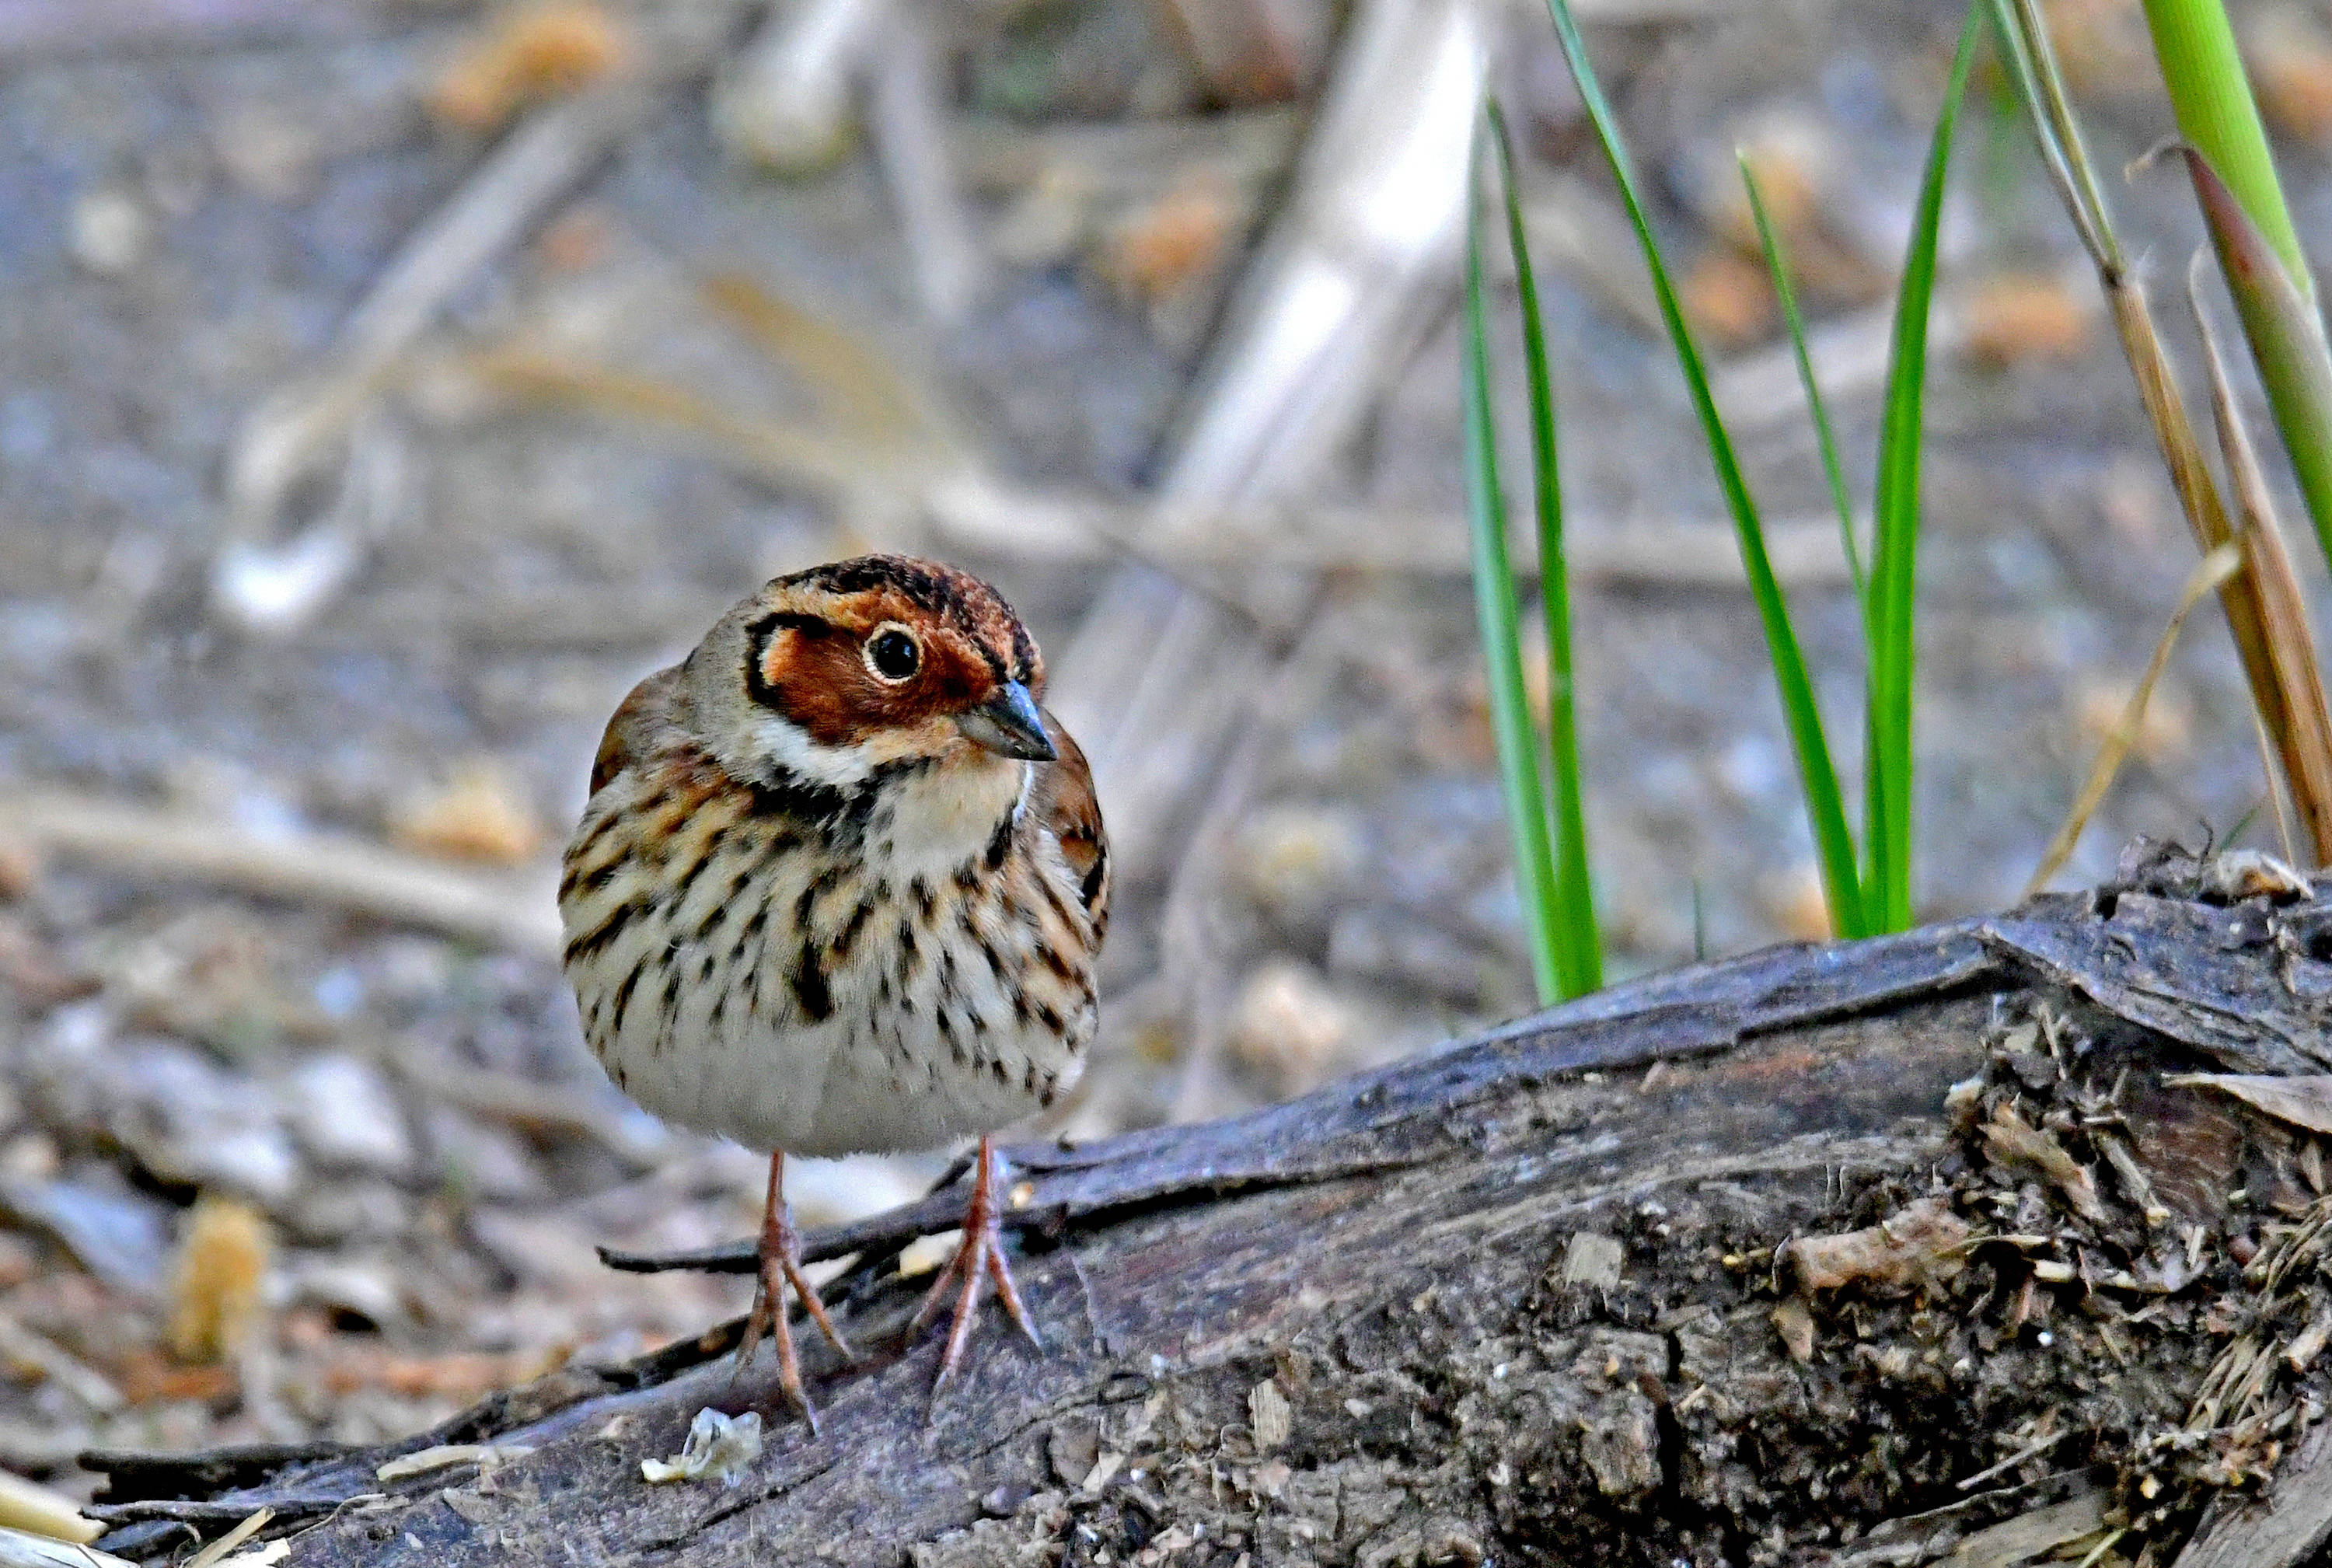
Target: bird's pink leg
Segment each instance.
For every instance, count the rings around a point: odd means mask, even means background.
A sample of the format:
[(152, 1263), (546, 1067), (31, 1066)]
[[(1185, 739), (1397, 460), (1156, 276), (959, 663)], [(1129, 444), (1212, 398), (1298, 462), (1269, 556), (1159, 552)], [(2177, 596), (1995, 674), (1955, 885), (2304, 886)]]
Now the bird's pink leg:
[(856, 1358), (832, 1322), (817, 1292), (801, 1272), (800, 1240), (782, 1193), (783, 1153), (772, 1153), (763, 1223), (759, 1241), (757, 1288), (737, 1357), (736, 1371), (741, 1373), (753, 1358), (765, 1328), (772, 1332), (776, 1343), (781, 1390), (804, 1416), (814, 1436), (818, 1429), (817, 1414), (807, 1397), (784, 1299), (788, 1285), (846, 1362)]
[(935, 1387), (943, 1386), (961, 1362), (982, 1290), (991, 1282), (1008, 1315), (1039, 1351), (1044, 1344), (1027, 1313), (1007, 1261), (1000, 1233), (1000, 1209), (997, 1190), (997, 1160), (991, 1138), (983, 1136), (980, 1143), (971, 1193), (957, 1253), (929, 1290), (910, 1327), (910, 1338), (934, 1318), (950, 1286), (960, 1278), (962, 1282)]

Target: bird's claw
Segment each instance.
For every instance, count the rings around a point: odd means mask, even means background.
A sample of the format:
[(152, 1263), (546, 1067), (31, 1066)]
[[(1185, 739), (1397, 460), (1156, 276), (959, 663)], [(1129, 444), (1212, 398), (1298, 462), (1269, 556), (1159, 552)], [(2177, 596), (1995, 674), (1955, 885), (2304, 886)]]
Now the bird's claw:
[(952, 1258), (931, 1286), (909, 1327), (910, 1340), (934, 1319), (951, 1285), (962, 1283), (933, 1391), (944, 1386), (960, 1365), (983, 1290), (992, 1284), (1007, 1315), (1038, 1351), (1045, 1348), (1009, 1267), (1002, 1241), (999, 1208), (996, 1197), (996, 1159), (990, 1140), (983, 1139), (977, 1157), (973, 1186), (960, 1243)]

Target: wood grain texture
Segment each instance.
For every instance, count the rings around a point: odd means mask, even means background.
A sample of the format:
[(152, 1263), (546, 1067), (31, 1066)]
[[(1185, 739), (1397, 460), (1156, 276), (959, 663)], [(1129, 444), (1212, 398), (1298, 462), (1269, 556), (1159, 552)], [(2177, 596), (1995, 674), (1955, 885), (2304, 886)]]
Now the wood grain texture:
[[(2045, 900), (2009, 916), (1838, 947), (1780, 949), (1639, 981), (1286, 1104), (1219, 1123), (1142, 1132), (1080, 1149), (1016, 1148), (1022, 1285), (1049, 1342), (1045, 1355), (987, 1324), (958, 1383), (932, 1398), (936, 1343), (896, 1343), (913, 1289), (869, 1278), (850, 1292), (856, 1367), (816, 1346), (808, 1365), (826, 1429), (817, 1441), (784, 1413), (765, 1361), (736, 1384), (719, 1356), (735, 1325), (623, 1369), (571, 1369), (404, 1444), (282, 1468), (227, 1491), (115, 1507), (117, 1522), (189, 1511), (223, 1522), (263, 1503), (326, 1521), (294, 1541), (293, 1565), (970, 1563), (1112, 1562), (1403, 1563), (1493, 1561), (1923, 1563), (2017, 1511), (2097, 1512), (2096, 1477), (2009, 1475), (1973, 1496), (1951, 1487), (2000, 1458), (1968, 1412), (1985, 1368), (1911, 1382), (1870, 1372), (1890, 1352), (1830, 1324), (1807, 1362), (1789, 1354), (1762, 1257), (1792, 1235), (1845, 1229), (1855, 1206), (1944, 1180), (1957, 1157), (1946, 1093), (1986, 1066), (1985, 1033), (2006, 1006), (2083, 1009), (2174, 1073), (2204, 1064), (2263, 1072), (2321, 1048), (2320, 1005), (2288, 978), (2314, 911), (2213, 907), (2152, 896)], [(763, 1412), (769, 1447), (739, 1486), (646, 1487), (638, 1462), (673, 1453), (704, 1406)], [(954, 1219), (961, 1195), (945, 1190), (919, 1204), (810, 1238), (811, 1257), (877, 1256)], [(383, 1486), (373, 1472), (396, 1452), (485, 1439), (533, 1450), (488, 1472), (460, 1469)], [(2202, 1090), (2156, 1095), (2149, 1113), (2184, 1160), (2232, 1162), (2241, 1143), (2184, 1133), (2228, 1110)], [(621, 1266), (739, 1267), (746, 1254), (722, 1250)], [(2299, 1563), (2282, 1537), (2260, 1564)], [(2005, 1376), (1983, 1398), (2014, 1401)]]

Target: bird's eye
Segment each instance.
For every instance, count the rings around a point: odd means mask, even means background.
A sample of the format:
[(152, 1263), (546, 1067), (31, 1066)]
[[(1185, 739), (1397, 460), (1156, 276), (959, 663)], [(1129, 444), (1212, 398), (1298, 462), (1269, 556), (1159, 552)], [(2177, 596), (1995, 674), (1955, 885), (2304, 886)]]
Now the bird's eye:
[(921, 660), (920, 648), (913, 636), (903, 629), (894, 626), (881, 628), (865, 644), (865, 655), (869, 670), (884, 682), (895, 684), (907, 680), (918, 671)]

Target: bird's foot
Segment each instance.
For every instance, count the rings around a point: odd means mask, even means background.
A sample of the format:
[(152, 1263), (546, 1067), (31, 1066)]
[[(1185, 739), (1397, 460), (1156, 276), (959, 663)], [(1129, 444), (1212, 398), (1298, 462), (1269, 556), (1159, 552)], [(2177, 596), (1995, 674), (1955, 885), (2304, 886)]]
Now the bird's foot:
[(1007, 1314), (1038, 1351), (1044, 1348), (1009, 1268), (1001, 1237), (996, 1157), (990, 1139), (982, 1138), (977, 1160), (972, 1192), (962, 1229), (962, 1238), (952, 1258), (928, 1291), (907, 1332), (911, 1340), (935, 1317), (951, 1285), (961, 1284), (934, 1390), (943, 1386), (959, 1367), (983, 1290), (991, 1283)]
[(806, 1392), (785, 1301), (788, 1286), (846, 1362), (856, 1357), (833, 1323), (817, 1290), (802, 1272), (800, 1240), (781, 1192), (781, 1155), (773, 1156), (768, 1200), (758, 1250), (757, 1286), (731, 1375), (741, 1374), (756, 1354), (762, 1334), (768, 1331), (775, 1340), (781, 1391), (804, 1417), (814, 1437), (818, 1431), (817, 1415)]

